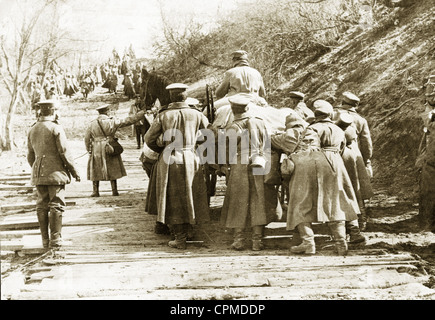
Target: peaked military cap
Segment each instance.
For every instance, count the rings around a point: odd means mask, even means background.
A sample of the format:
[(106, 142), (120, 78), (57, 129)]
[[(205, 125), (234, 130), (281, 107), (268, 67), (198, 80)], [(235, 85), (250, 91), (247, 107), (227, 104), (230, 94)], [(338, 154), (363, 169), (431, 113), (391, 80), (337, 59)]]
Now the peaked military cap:
[(248, 105), (251, 101), (251, 100), (245, 97), (238, 96), (234, 96), (229, 98), (228, 99), (232, 106), (233, 105), (238, 106), (242, 106), (244, 107)]
[(297, 91), (293, 91), (289, 92), (289, 95), (291, 98), (304, 99), (305, 95), (304, 93)]
[(332, 105), (328, 102), (324, 100), (319, 99), (319, 100), (314, 101), (313, 106), (315, 113), (325, 114), (326, 115), (332, 115), (333, 111), (333, 109)]
[(168, 90), (181, 90), (183, 91), (188, 89), (189, 87), (188, 85), (180, 83), (173, 83), (169, 85), (165, 88)]
[(238, 95), (228, 98), (228, 99), (231, 104), (231, 107), (233, 111), (243, 112), (246, 111), (248, 105), (251, 101), (250, 99), (242, 96), (236, 96)]
[(346, 113), (341, 113), (339, 116), (338, 122), (343, 123), (345, 125), (349, 125), (353, 123), (353, 118), (350, 114)]
[(49, 109), (58, 109), (59, 105), (59, 102), (56, 100), (45, 100), (37, 103), (41, 110), (44, 109), (48, 110)]
[(97, 107), (96, 110), (101, 111), (109, 108), (110, 104), (104, 104), (104, 105)]
[(290, 113), (286, 118), (286, 129), (289, 129), (301, 126), (305, 126), (306, 125), (306, 121), (303, 120), (300, 116), (295, 113)]
[(350, 92), (344, 92), (343, 95), (343, 102), (344, 102), (351, 105), (355, 106), (356, 104), (360, 102), (360, 99), (354, 94)]
[(246, 51), (242, 50), (237, 50), (232, 53), (232, 59), (235, 60), (248, 59), (248, 53)]
[(189, 97), (188, 97), (185, 102), (189, 105), (197, 105), (199, 104), (199, 100), (195, 98)]

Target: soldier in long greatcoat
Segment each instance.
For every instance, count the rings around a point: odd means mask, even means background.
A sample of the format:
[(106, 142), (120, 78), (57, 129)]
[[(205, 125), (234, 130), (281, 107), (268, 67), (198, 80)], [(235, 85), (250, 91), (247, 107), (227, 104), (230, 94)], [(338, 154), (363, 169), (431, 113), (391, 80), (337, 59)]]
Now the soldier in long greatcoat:
[[(371, 178), (372, 174), (372, 169), (371, 160), (373, 152), (373, 146), (370, 131), (367, 120), (358, 113), (357, 110), (360, 100), (356, 95), (347, 91), (343, 93), (342, 103), (334, 109), (333, 121), (337, 121), (340, 117), (340, 115), (346, 114), (351, 116), (353, 120), (351, 125), (355, 128), (357, 135), (357, 144), (363, 159), (363, 163)], [(359, 223), (362, 231), (365, 229), (366, 219), (366, 212), (365, 205), (363, 202), (360, 208), (361, 214), (359, 218)]]
[[(244, 228), (252, 228), (252, 249), (257, 252), (263, 248), (261, 240), (264, 226), (275, 220), (277, 216), (281, 216), (281, 208), (278, 199), (278, 195), (274, 185), (264, 184), (264, 173), (258, 172), (257, 174), (252, 170), (257, 158), (261, 164), (261, 159), (266, 156), (265, 140), (267, 139), (267, 131), (263, 121), (248, 114), (250, 99), (235, 96), (229, 98), (234, 116), (234, 123), (227, 129), (227, 133), (231, 138), (231, 132), (241, 135), (237, 140), (237, 150), (232, 150), (229, 142), (228, 147), (228, 161), (230, 167), (226, 193), (221, 213), (221, 222), (227, 228), (234, 229), (234, 241), (231, 247), (236, 250), (241, 250), (245, 249)], [(242, 142), (243, 134), (247, 135), (246, 145)]]
[(144, 117), (146, 110), (141, 110), (134, 115), (123, 119), (119, 119), (108, 115), (109, 105), (107, 104), (97, 108), (99, 115), (96, 119), (92, 120), (86, 131), (84, 139), (86, 148), (89, 153), (89, 157), (87, 169), (87, 179), (93, 181), (93, 192), (90, 197), (99, 197), (99, 181), (110, 181), (113, 195), (118, 197), (117, 180), (127, 175), (121, 156), (122, 155), (106, 155), (106, 144), (109, 139), (114, 139), (117, 129), (131, 125)]
[(80, 181), (79, 174), (67, 144), (67, 140), (63, 127), (57, 123), (54, 113), (57, 106), (57, 101), (39, 101), (40, 118), (28, 133), (28, 150), (27, 159), (29, 164), (32, 168), (32, 175), (31, 180), (32, 184), (36, 186), (37, 196), (36, 210), (42, 239), (43, 247), (46, 248), (50, 247), (54, 248), (62, 245), (62, 239), (61, 235), (62, 225), (62, 217), (65, 210), (65, 185), (70, 183), (72, 175), (78, 181)]
[[(370, 178), (368, 174), (361, 154), (358, 146), (356, 129), (351, 125), (353, 122), (353, 118), (348, 114), (344, 113), (341, 114), (339, 120), (335, 123), (345, 132), (346, 144), (342, 154), (343, 161), (350, 178), (356, 197), (360, 209), (364, 207), (364, 200), (368, 200), (373, 196), (373, 192), (370, 181)], [(346, 221), (346, 229), (350, 236), (349, 243), (352, 244), (357, 244), (365, 242), (365, 237), (361, 234), (358, 220), (353, 221)]]
[[(159, 158), (153, 169), (153, 180), (155, 184), (148, 188), (155, 191), (147, 195), (147, 202), (154, 202), (151, 207), (155, 207), (157, 212), (157, 221), (164, 224), (169, 225), (176, 239), (169, 242), (168, 246), (180, 249), (185, 249), (189, 226), (209, 221), (209, 213), (206, 184), (199, 157), (195, 151), (197, 139), (200, 130), (208, 127), (208, 120), (202, 113), (190, 107), (185, 101), (187, 97), (186, 91), (187, 85), (174, 83), (166, 87), (170, 94), (172, 103), (168, 105), (166, 109), (158, 114), (145, 136), (145, 143), (153, 150), (160, 153)], [(163, 137), (175, 134), (175, 145)]]
[(355, 220), (360, 211), (352, 185), (341, 156), (345, 143), (345, 135), (342, 129), (335, 125), (332, 121), (333, 108), (329, 103), (323, 100), (316, 100), (314, 104), (316, 121), (309, 126), (307, 131), (304, 135), (312, 134), (313, 130), (318, 136), (317, 148), (314, 140), (310, 142), (311, 146), (307, 150), (296, 151), (290, 156), (294, 163), (294, 171), (291, 177), (289, 188), (290, 192), (287, 219), (287, 230), (297, 229), (303, 241), (299, 246), (290, 247), (293, 253), (315, 254), (314, 234), (310, 223), (315, 222), (327, 222), (335, 242), (336, 251), (341, 255), (345, 255), (347, 251), (345, 221)]

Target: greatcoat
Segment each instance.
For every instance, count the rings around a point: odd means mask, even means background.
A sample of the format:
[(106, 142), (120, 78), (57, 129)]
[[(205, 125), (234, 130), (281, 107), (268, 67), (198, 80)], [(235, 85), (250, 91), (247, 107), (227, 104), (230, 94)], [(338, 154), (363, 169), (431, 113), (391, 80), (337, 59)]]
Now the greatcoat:
[[(208, 120), (202, 113), (192, 108), (186, 102), (175, 102), (168, 105), (167, 109), (157, 115), (145, 136), (145, 143), (153, 150), (160, 153), (159, 157), (153, 168), (145, 206), (150, 209), (149, 214), (157, 214), (157, 221), (170, 225), (186, 223), (190, 224), (203, 223), (209, 221), (209, 210), (205, 178), (199, 156), (195, 152), (199, 130), (207, 128)], [(163, 136), (165, 132), (170, 133), (172, 128), (178, 130), (182, 135), (177, 137), (182, 138), (177, 146), (171, 150), (172, 146), (171, 141), (164, 141)]]
[(340, 106), (334, 110), (334, 114), (333, 119), (336, 120), (340, 118), (340, 114), (349, 114), (353, 119), (352, 126), (356, 129), (358, 140), (358, 146), (362, 156), (365, 164), (372, 158), (373, 148), (371, 136), (367, 120), (357, 113), (355, 107), (345, 108), (344, 106)]
[(31, 184), (36, 185), (64, 185), (71, 183), (71, 175), (74, 177), (78, 176), (78, 172), (75, 166), (74, 161), (67, 147), (67, 139), (63, 128), (55, 121), (53, 116), (41, 116), (29, 132), (28, 137), (28, 151), (27, 158), (28, 162), (32, 168)]
[(295, 152), (290, 156), (295, 165), (294, 171), (290, 179), (289, 190), (289, 198), (287, 220), (287, 229), (292, 230), (301, 223), (344, 221), (355, 220), (360, 212), (353, 187), (343, 162), (341, 154), (345, 145), (345, 133), (329, 119), (323, 119), (310, 125), (304, 135), (312, 137), (314, 132), (318, 138), (317, 144), (311, 138), (310, 147)]
[(236, 159), (233, 159), (234, 164), (230, 164), (230, 172), (224, 201), (221, 213), (221, 223), (228, 228), (241, 228), (266, 225), (275, 220), (282, 215), (282, 211), (275, 186), (264, 183), (264, 175), (253, 174), (253, 168), (245, 162), (242, 162), (242, 157), (252, 155), (251, 146), (258, 149), (252, 153), (260, 155), (264, 153), (264, 143), (267, 132), (264, 123), (261, 119), (250, 116), (246, 113), (240, 115), (236, 115), (233, 123), (228, 130), (232, 129), (240, 133), (244, 130), (248, 130), (249, 136), (249, 144), (246, 149), (242, 149), (241, 139), (238, 139)]
[[(128, 117), (124, 119), (120, 119), (103, 114), (101, 114), (91, 122), (86, 131), (84, 139), (87, 151), (90, 153), (87, 168), (87, 179), (93, 181), (107, 181), (116, 180), (127, 175), (121, 156), (122, 155), (110, 156), (106, 155), (105, 146), (107, 142), (107, 139), (113, 139), (117, 130), (120, 128), (128, 126), (143, 118), (145, 111), (139, 111), (136, 115)], [(99, 121), (106, 135), (105, 137), (98, 123)]]
[(350, 178), (360, 207), (364, 207), (364, 200), (368, 200), (374, 195), (370, 180), (370, 177), (367, 172), (361, 153), (358, 146), (357, 137), (356, 131), (354, 127), (350, 126), (345, 130), (346, 140), (346, 147), (343, 152), (342, 156), (345, 166)]

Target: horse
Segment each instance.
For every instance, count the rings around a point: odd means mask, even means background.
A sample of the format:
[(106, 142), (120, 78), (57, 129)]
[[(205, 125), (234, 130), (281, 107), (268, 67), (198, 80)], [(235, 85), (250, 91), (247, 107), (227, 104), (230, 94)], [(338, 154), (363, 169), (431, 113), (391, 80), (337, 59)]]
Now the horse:
[(173, 83), (169, 79), (164, 76), (159, 74), (154, 71), (150, 73), (144, 68), (142, 68), (141, 75), (141, 88), (140, 93), (141, 99), (145, 104), (146, 108), (152, 106), (158, 98), (161, 105), (163, 106), (167, 105), (171, 102), (169, 92), (166, 88), (169, 84)]

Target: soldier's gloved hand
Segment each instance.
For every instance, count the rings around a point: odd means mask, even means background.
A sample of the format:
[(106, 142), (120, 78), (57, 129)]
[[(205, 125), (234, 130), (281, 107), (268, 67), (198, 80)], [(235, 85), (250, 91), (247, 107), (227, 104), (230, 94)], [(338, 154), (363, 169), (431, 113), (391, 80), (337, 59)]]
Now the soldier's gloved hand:
[(81, 181), (80, 176), (76, 176), (75, 178), (76, 182), (80, 182)]
[(373, 178), (373, 170), (372, 166), (370, 162), (369, 161), (366, 165), (366, 169), (368, 174), (370, 178)]

